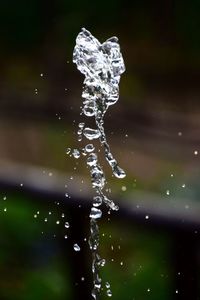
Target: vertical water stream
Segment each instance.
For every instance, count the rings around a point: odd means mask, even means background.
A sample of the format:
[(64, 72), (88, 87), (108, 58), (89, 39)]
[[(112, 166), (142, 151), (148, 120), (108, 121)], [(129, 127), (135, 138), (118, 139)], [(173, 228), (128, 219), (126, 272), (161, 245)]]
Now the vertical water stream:
[[(96, 127), (94, 128), (87, 127), (84, 123), (79, 123), (78, 127), (78, 142), (84, 137), (90, 141), (95, 139), (99, 139), (100, 143), (104, 150), (106, 160), (110, 166), (114, 175), (118, 178), (124, 178), (126, 175), (123, 169), (119, 167), (117, 161), (112, 154), (108, 143), (106, 137), (104, 129), (104, 116), (109, 106), (114, 104), (118, 101), (119, 95), (119, 83), (121, 74), (125, 71), (125, 67), (117, 37), (112, 37), (101, 44), (90, 32), (83, 28), (77, 37), (73, 55), (73, 61), (77, 66), (78, 70), (85, 75), (82, 94), (83, 101), (82, 112), (87, 117), (93, 117), (95, 121)], [(110, 199), (105, 194), (104, 189), (106, 181), (104, 172), (99, 162), (97, 154), (94, 145), (90, 142), (81, 149), (69, 149), (68, 153), (74, 156), (74, 158), (79, 158), (81, 153), (86, 156), (86, 162), (89, 167), (92, 185), (95, 195), (94, 194), (90, 215), (90, 233), (89, 244), (92, 254), (93, 289), (91, 294), (94, 299), (99, 299), (102, 285), (102, 281), (99, 271), (101, 267), (105, 265), (105, 259), (101, 258), (98, 251), (99, 243), (99, 229), (97, 221), (102, 215), (101, 205), (105, 204), (109, 210), (118, 210), (118, 206)], [(111, 296), (110, 286), (107, 282), (107, 295)]]

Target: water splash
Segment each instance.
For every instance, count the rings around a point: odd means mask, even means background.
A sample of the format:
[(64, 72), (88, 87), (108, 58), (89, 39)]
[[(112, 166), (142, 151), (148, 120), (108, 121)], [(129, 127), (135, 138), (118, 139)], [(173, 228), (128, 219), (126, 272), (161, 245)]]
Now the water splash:
[[(117, 161), (111, 152), (110, 147), (107, 141), (104, 129), (104, 116), (109, 106), (115, 104), (119, 98), (119, 83), (121, 74), (126, 70), (117, 37), (112, 37), (101, 44), (90, 32), (83, 28), (77, 37), (73, 55), (73, 61), (77, 66), (78, 70), (85, 75), (82, 94), (83, 102), (82, 113), (87, 117), (94, 117), (96, 128), (85, 127), (85, 123), (79, 123), (77, 132), (78, 136), (78, 141), (82, 141), (83, 136), (87, 139), (91, 141), (99, 138), (100, 144), (104, 148), (105, 157), (112, 170), (112, 173), (118, 178), (124, 178), (126, 175), (123, 169), (119, 166)], [(97, 154), (94, 145), (91, 143), (86, 145), (83, 149), (68, 149), (67, 153), (78, 159), (81, 153), (87, 157), (86, 161), (90, 171), (91, 180), (95, 193), (93, 199), (93, 203), (90, 214), (90, 232), (89, 245), (92, 252), (92, 257), (93, 289), (91, 294), (94, 299), (98, 299), (99, 297), (102, 285), (102, 280), (99, 274), (100, 268), (105, 265), (105, 259), (101, 258), (98, 252), (99, 242), (99, 229), (97, 221), (102, 215), (102, 211), (100, 208), (103, 203), (107, 206), (109, 210), (119, 210), (118, 206), (104, 194), (104, 189), (106, 181), (104, 172), (99, 163)], [(109, 288), (106, 295), (113, 296)]]

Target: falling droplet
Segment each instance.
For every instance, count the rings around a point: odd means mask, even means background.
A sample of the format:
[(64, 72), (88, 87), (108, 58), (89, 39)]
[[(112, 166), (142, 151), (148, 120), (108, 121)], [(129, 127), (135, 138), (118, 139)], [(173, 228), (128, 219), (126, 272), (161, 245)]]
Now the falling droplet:
[(74, 247), (73, 247), (76, 252), (77, 252), (81, 250), (78, 244), (74, 244)]
[(100, 196), (97, 196), (93, 197), (93, 206), (95, 207), (99, 207), (102, 203), (102, 197)]
[(70, 227), (69, 222), (65, 222), (65, 228), (69, 228)]
[(108, 297), (112, 297), (112, 293), (110, 289), (109, 288), (106, 292)]
[(87, 144), (85, 147), (85, 151), (88, 153), (92, 152), (96, 149), (95, 148), (93, 144)]
[(101, 218), (102, 214), (102, 211), (101, 210), (94, 207), (92, 207), (91, 210), (90, 214), (90, 218), (96, 219)]
[(83, 132), (84, 136), (88, 139), (91, 140), (96, 139), (100, 137), (100, 131), (97, 129), (92, 129), (88, 127), (84, 129)]
[(77, 149), (73, 149), (72, 154), (74, 158), (78, 159), (80, 156), (80, 151)]

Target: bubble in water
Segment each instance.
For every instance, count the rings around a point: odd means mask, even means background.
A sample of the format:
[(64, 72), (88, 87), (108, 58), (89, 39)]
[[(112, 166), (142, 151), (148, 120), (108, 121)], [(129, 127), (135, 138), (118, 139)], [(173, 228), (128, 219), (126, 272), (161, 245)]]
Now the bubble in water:
[(5, 195), (3, 198), (4, 202), (7, 198)]
[(166, 195), (170, 195), (170, 191), (168, 189), (166, 192)]
[(76, 252), (80, 251), (81, 250), (79, 245), (78, 244), (74, 244), (74, 246), (73, 247)]
[(56, 224), (59, 225), (60, 223), (59, 219), (58, 221), (57, 219)]
[(69, 237), (66, 235), (63, 237), (66, 239)]
[(101, 210), (94, 207), (92, 207), (91, 210), (90, 214), (90, 218), (96, 219), (101, 218), (102, 214), (102, 211)]
[(7, 208), (4, 208), (4, 212), (7, 212)]

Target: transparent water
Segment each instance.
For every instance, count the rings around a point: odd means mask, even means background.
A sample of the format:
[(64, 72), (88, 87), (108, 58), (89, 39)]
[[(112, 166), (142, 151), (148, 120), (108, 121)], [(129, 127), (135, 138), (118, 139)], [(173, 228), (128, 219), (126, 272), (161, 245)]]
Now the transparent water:
[[(101, 44), (90, 32), (83, 28), (76, 38), (76, 43), (73, 54), (73, 61), (77, 66), (78, 70), (85, 75), (82, 94), (83, 101), (82, 112), (86, 117), (93, 117), (97, 128), (86, 127), (85, 123), (79, 123), (77, 132), (78, 136), (78, 141), (82, 141), (83, 137), (90, 141), (99, 139), (100, 145), (104, 149), (105, 157), (112, 170), (112, 173), (118, 178), (124, 178), (126, 175), (123, 169), (119, 166), (117, 161), (111, 152), (104, 130), (104, 116), (110, 105), (115, 104), (119, 98), (119, 84), (121, 74), (126, 70), (117, 37), (112, 37)], [(91, 182), (95, 193), (90, 213), (90, 233), (89, 244), (92, 254), (93, 289), (91, 294), (94, 299), (99, 299), (102, 286), (102, 280), (99, 271), (105, 264), (105, 259), (101, 258), (98, 252), (99, 242), (99, 228), (97, 222), (102, 216), (101, 206), (104, 204), (111, 210), (117, 211), (119, 208), (114, 202), (105, 195), (104, 189), (106, 181), (104, 172), (99, 162), (97, 153), (93, 144), (89, 143), (83, 149), (67, 149), (67, 153), (77, 159), (83, 154), (86, 158), (86, 162), (90, 170)], [(106, 282), (107, 296), (111, 298), (112, 294), (109, 283)], [(74, 245), (75, 252), (80, 250), (78, 245)]]

